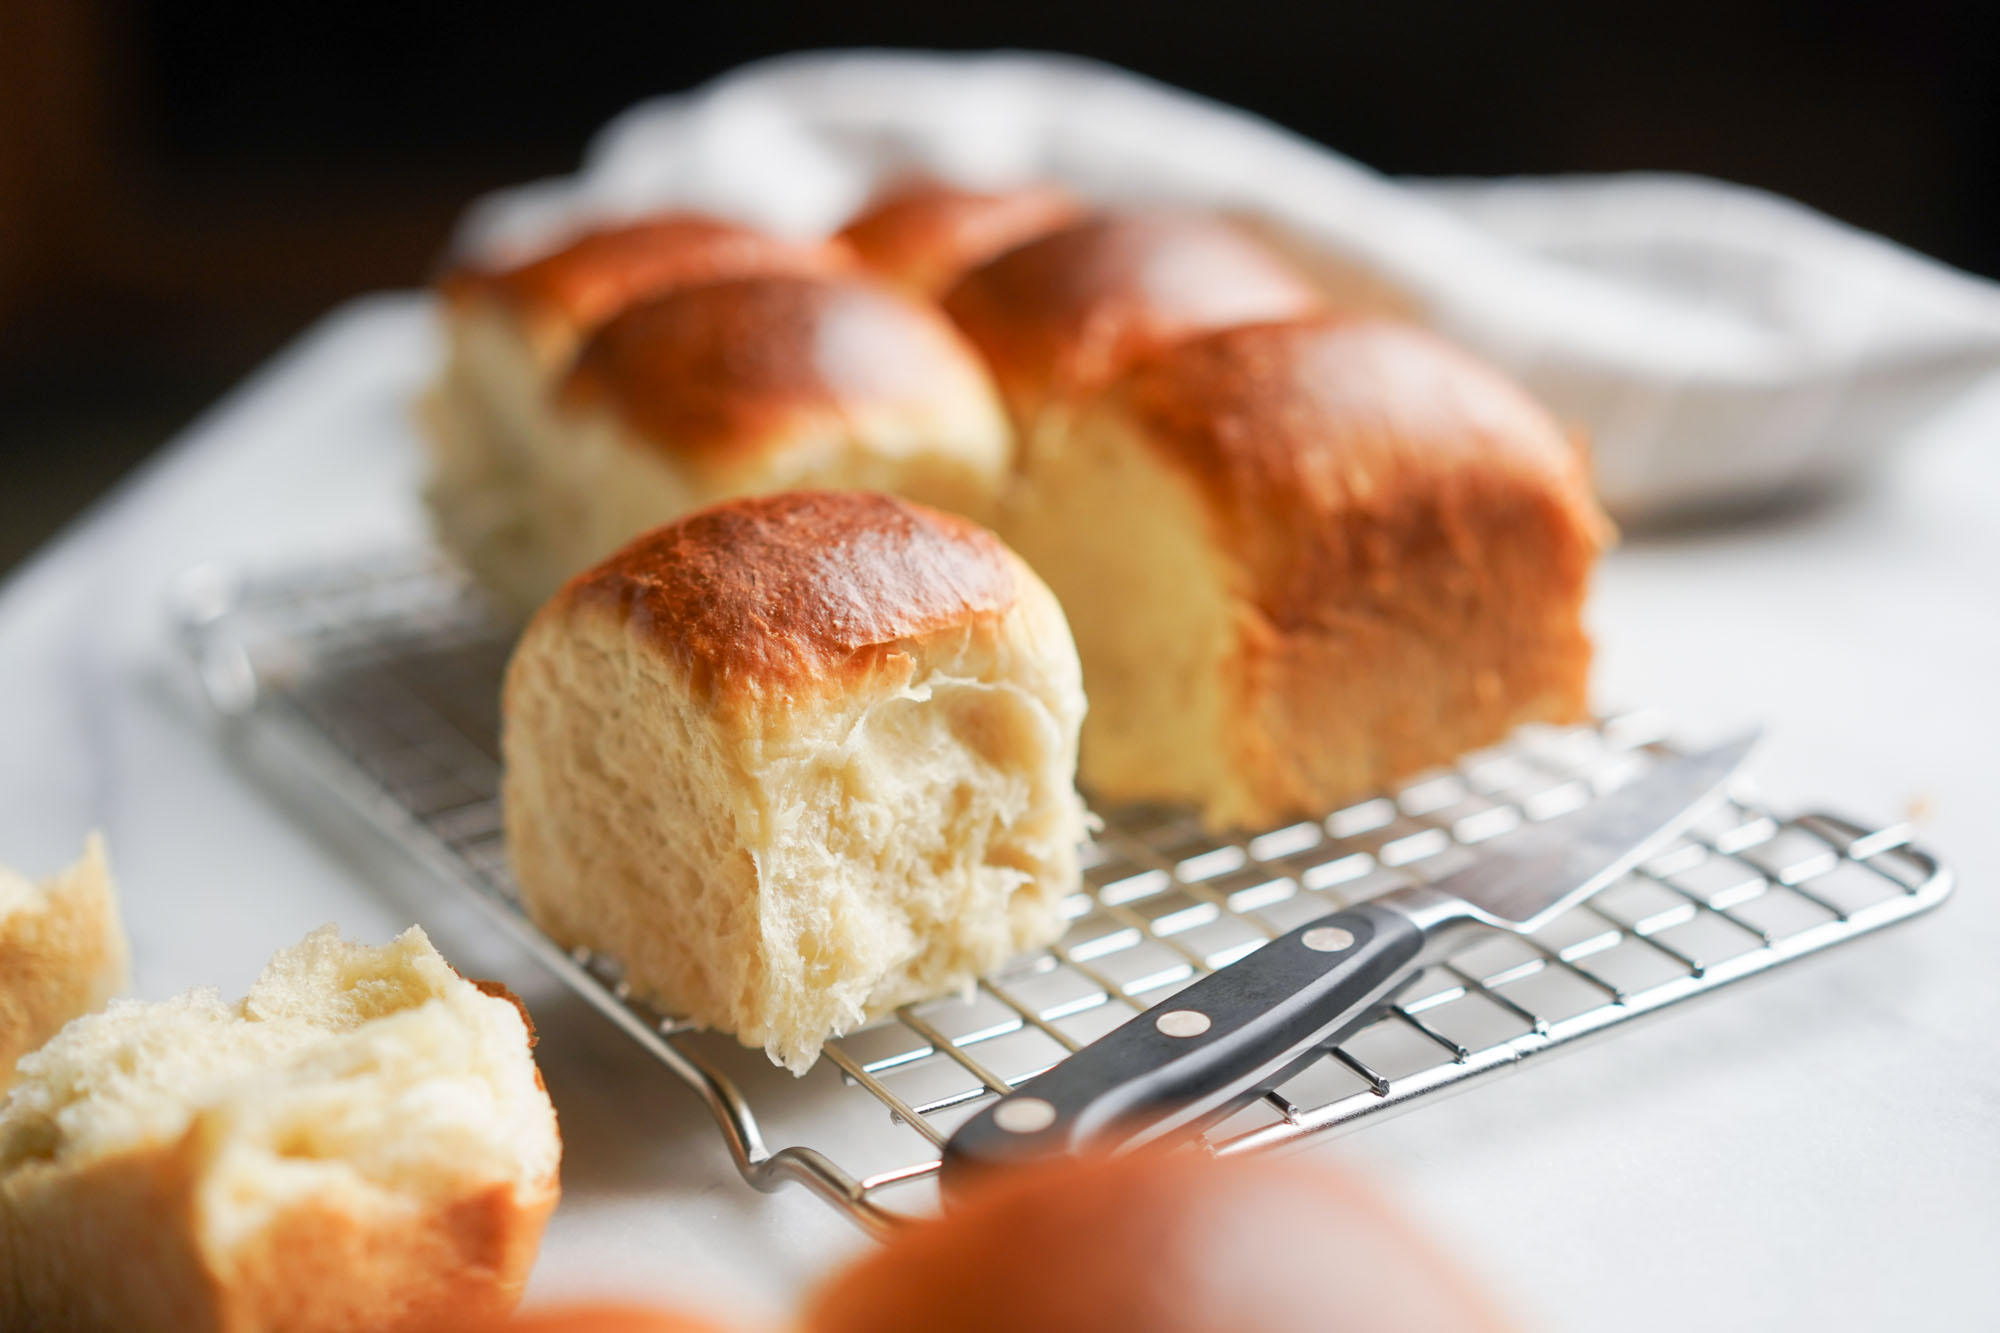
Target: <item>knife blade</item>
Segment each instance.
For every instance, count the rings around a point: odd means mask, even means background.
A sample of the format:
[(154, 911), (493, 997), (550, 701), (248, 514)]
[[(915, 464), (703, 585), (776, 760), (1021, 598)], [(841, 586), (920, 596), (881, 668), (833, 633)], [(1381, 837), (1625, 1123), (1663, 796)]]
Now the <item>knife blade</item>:
[(1278, 1084), (1367, 1023), (1409, 982), (1481, 929), (1529, 934), (1631, 871), (1691, 825), (1717, 799), (1758, 738), (1753, 733), (1709, 749), (1665, 758), (1632, 782), (1571, 815), (1515, 833), (1493, 845), (1475, 864), (1431, 884), (1408, 887), (1313, 920), (1184, 989), (994, 1102), (958, 1129), (943, 1152), (942, 1183), (950, 1191), (984, 1168), (1083, 1150), (1119, 1150), (1213, 1123)]

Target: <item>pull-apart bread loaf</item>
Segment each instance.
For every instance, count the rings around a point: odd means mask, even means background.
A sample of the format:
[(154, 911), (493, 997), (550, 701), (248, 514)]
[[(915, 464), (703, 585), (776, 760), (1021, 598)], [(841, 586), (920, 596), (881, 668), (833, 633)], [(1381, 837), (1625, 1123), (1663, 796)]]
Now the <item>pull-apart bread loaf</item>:
[(1194, 802), (1212, 826), (1254, 825), (1324, 810), (1501, 737), (1524, 721), (1568, 722), (1583, 716), (1590, 648), (1579, 619), (1589, 571), (1607, 533), (1576, 445), (1513, 383), (1430, 334), (1396, 321), (1323, 319), (1240, 327), (1198, 338), (1141, 360), (1072, 427), (1060, 448), (1031, 456), (1003, 533), (1056, 591), (1074, 628), (1092, 700), (1081, 752), (1085, 784), (1100, 798)]
[(1085, 816), (1074, 786), (1075, 747), (1084, 706), (1075, 651), (1060, 609), (1041, 581), (991, 534), (964, 520), (879, 494), (802, 492), (724, 502), (651, 533), (568, 584), (529, 624), (508, 671), (504, 695), (505, 811), (511, 860), (532, 917), (558, 941), (610, 954), (638, 995), (760, 1047), (796, 1072), (811, 1065), (823, 1042), (901, 1003), (940, 994), (1061, 933), (1057, 901), (1074, 888)]
[(901, 184), (884, 193), (839, 233), (864, 265), (884, 278), (917, 295), (938, 298), (966, 272), (1023, 243), (1077, 221), (1080, 206), (1067, 192), (1051, 186), (1029, 186), (994, 192), (982, 192), (926, 181)]
[(591, 230), (551, 252), (518, 264), (462, 267), (446, 275), (439, 288), (446, 361), (421, 410), (433, 458), (427, 498), (441, 537), (504, 602), (529, 610), (550, 592), (542, 451), (547, 441), (555, 390), (587, 336), (628, 305), (686, 287), (746, 276), (838, 273), (853, 268), (852, 256), (840, 245), (778, 238), (742, 225), (694, 213), (669, 213)]
[(79, 862), (40, 884), (0, 866), (0, 1089), (4, 1089), (19, 1058), (41, 1046), (70, 1020), (96, 1009), (125, 986), (128, 949), (102, 839), (92, 835)]
[(387, 1333), (430, 1328), (446, 1318), (504, 1314), (517, 1300), (556, 1194), (560, 1150), (554, 1114), (530, 1054), (531, 1032), (516, 1002), (458, 977), (415, 928), (381, 948), (343, 944), (329, 927), (277, 955), (243, 1001), (228, 1005), (211, 989), (153, 1005), (126, 1001), (79, 1020), (21, 1063), (19, 1080), (0, 1107), (0, 1328), (85, 1333)]
[(968, 273), (945, 297), (945, 309), (986, 358), (1028, 451), (1053, 446), (1073, 411), (1142, 355), (1205, 332), (1250, 322), (1295, 318), (1315, 313), (1323, 306), (1319, 292), (1304, 276), (1237, 227), (1214, 217), (1163, 212), (1102, 214), (1018, 246)]

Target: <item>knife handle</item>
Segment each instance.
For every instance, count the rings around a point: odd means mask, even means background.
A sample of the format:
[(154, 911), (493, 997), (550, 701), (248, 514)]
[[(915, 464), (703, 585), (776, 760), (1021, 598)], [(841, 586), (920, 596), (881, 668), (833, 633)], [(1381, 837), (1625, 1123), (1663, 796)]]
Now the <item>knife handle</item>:
[(1417, 974), (1427, 939), (1419, 923), (1387, 903), (1370, 902), (1311, 921), (1173, 995), (992, 1104), (961, 1126), (943, 1149), (942, 1181), (947, 1190), (989, 1167), (1085, 1150), (1130, 1147), (1168, 1133), (1213, 1122), (1281, 1082), (1301, 1066), (1366, 1023), (1383, 1003)]

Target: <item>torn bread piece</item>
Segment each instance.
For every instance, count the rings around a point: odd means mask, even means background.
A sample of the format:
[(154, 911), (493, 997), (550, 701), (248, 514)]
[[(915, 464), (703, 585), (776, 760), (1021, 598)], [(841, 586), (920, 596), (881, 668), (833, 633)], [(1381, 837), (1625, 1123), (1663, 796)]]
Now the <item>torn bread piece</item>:
[(513, 997), (458, 976), (416, 927), (379, 948), (343, 942), (330, 926), (279, 953), (240, 1003), (203, 989), (160, 1003), (121, 1002), (75, 1022), (24, 1061), (0, 1112), (0, 1328), (131, 1333), (397, 1333), (450, 1317), (504, 1314), (516, 1302), (558, 1191), (559, 1140), (553, 1109), (531, 1055), (531, 1026)]
[(93, 833), (76, 864), (38, 884), (16, 872), (0, 866), (0, 1087), (4, 1087), (18, 1059), (50, 1040), (68, 1021), (97, 1009), (126, 986), (129, 951), (103, 839)]

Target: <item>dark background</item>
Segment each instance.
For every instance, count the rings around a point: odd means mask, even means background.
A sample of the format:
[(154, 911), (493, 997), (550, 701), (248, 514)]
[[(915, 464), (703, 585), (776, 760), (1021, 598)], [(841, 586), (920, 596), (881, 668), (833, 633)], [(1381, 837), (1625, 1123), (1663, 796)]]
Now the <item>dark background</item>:
[(1438, 174), (1666, 169), (1704, 173), (1780, 191), (1978, 273), (2000, 276), (2000, 49), (1979, 2), (1689, 1), (1669, 6), (1403, 3), (1011, 4), (560, 4), (533, 10), (361, 0), (311, 7), (257, 0), (0, 0), (0, 570), (319, 313), (354, 292), (421, 281), (461, 202), (481, 189), (571, 168), (589, 131), (641, 96), (684, 88), (759, 55), (828, 46), (1055, 49), (1093, 55), (1257, 111), (1388, 172)]

